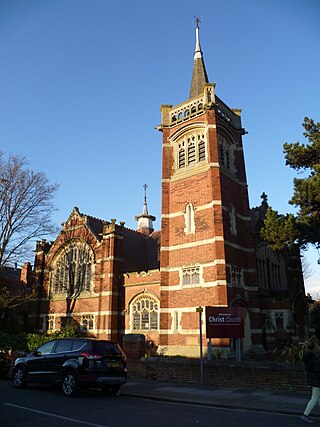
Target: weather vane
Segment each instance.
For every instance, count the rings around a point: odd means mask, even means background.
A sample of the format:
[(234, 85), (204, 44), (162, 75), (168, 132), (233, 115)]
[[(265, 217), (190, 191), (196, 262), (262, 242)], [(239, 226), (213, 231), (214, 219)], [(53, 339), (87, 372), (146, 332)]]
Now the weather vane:
[(146, 190), (148, 186), (149, 185), (145, 184), (143, 185), (144, 191), (144, 198), (146, 201)]

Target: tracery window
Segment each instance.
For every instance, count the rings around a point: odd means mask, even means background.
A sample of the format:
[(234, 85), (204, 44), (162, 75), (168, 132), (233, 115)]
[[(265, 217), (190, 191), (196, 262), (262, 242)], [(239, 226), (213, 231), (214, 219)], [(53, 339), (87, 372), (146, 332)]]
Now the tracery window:
[(231, 269), (231, 284), (233, 285), (240, 286), (242, 283), (242, 270), (241, 268), (236, 266), (232, 266)]
[(259, 288), (268, 291), (279, 291), (277, 290), (287, 289), (288, 285), (286, 269), (286, 262), (284, 258), (281, 254), (275, 252), (269, 247), (264, 242), (258, 246), (256, 252), (257, 270), (258, 274)]
[(45, 319), (45, 330), (48, 331), (53, 331), (55, 328), (55, 320), (53, 315), (47, 315)]
[(189, 268), (184, 268), (182, 271), (182, 284), (185, 286), (196, 285), (200, 283), (200, 268), (198, 267), (191, 267)]
[(52, 264), (51, 277), (51, 289), (54, 294), (63, 294), (68, 293), (73, 296), (84, 291), (90, 292), (91, 288), (91, 284), (93, 280), (94, 259), (93, 252), (89, 245), (85, 242), (75, 239), (69, 242), (62, 248), (54, 259)]
[(157, 300), (151, 296), (143, 294), (139, 296), (134, 299), (130, 306), (132, 325), (132, 330), (158, 330), (158, 322), (159, 304)]
[(94, 328), (94, 315), (92, 314), (85, 314), (81, 316), (81, 329), (85, 331), (93, 330)]
[(206, 143), (204, 138), (204, 134), (201, 132), (189, 134), (182, 139), (178, 143), (178, 159), (177, 163), (178, 165), (178, 169), (182, 169), (189, 166), (206, 160)]

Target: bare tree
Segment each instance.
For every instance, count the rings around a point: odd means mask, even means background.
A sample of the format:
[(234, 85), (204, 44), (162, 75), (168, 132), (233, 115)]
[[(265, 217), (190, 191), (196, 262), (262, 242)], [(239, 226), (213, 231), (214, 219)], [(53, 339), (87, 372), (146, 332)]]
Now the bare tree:
[(29, 303), (31, 303), (37, 299), (38, 293), (37, 289), (29, 288), (21, 286), (15, 288), (9, 287), (0, 282), (0, 329), (5, 329), (9, 326), (17, 328), (19, 326), (11, 324), (17, 321), (17, 317), (16, 319), (17, 310), (23, 308), (27, 309)]
[(17, 155), (9, 155), (6, 160), (0, 151), (0, 271), (7, 265), (21, 259), (25, 259), (31, 250), (30, 243), (36, 239), (40, 239), (54, 234), (57, 230), (53, 224), (50, 216), (55, 209), (53, 199), (58, 188), (58, 184), (50, 184), (44, 173), (40, 172), (35, 172), (28, 168), (28, 162), (25, 157)]
[(304, 280), (305, 280), (311, 277), (314, 273), (314, 271), (311, 264), (304, 254), (301, 258), (301, 263), (303, 275)]
[(20, 306), (26, 303), (35, 299), (34, 292), (30, 289), (23, 288), (13, 291), (9, 288), (4, 286), (0, 290), (0, 313), (7, 309), (12, 309)]

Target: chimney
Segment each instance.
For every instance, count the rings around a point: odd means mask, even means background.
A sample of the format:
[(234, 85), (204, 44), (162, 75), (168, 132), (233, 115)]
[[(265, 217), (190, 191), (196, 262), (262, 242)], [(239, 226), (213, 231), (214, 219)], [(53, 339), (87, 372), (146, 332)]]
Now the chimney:
[(31, 287), (32, 271), (32, 267), (30, 263), (31, 262), (25, 262), (21, 268), (20, 280), (27, 286)]

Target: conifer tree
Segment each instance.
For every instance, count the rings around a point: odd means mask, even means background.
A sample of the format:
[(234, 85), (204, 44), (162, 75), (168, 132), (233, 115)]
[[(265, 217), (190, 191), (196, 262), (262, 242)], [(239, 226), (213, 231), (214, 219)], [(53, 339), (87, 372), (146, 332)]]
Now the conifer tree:
[(296, 244), (304, 249), (309, 243), (320, 249), (320, 122), (316, 123), (310, 118), (305, 117), (303, 125), (305, 131), (302, 135), (309, 141), (305, 144), (298, 143), (284, 143), (284, 152), (287, 165), (303, 175), (301, 178), (294, 178), (294, 189), (293, 196), (288, 202), (295, 206), (298, 210), (296, 215), (290, 214), (283, 215), (269, 208), (266, 215), (264, 226), (261, 231), (261, 235), (270, 245), (275, 250), (280, 250), (291, 247)]

